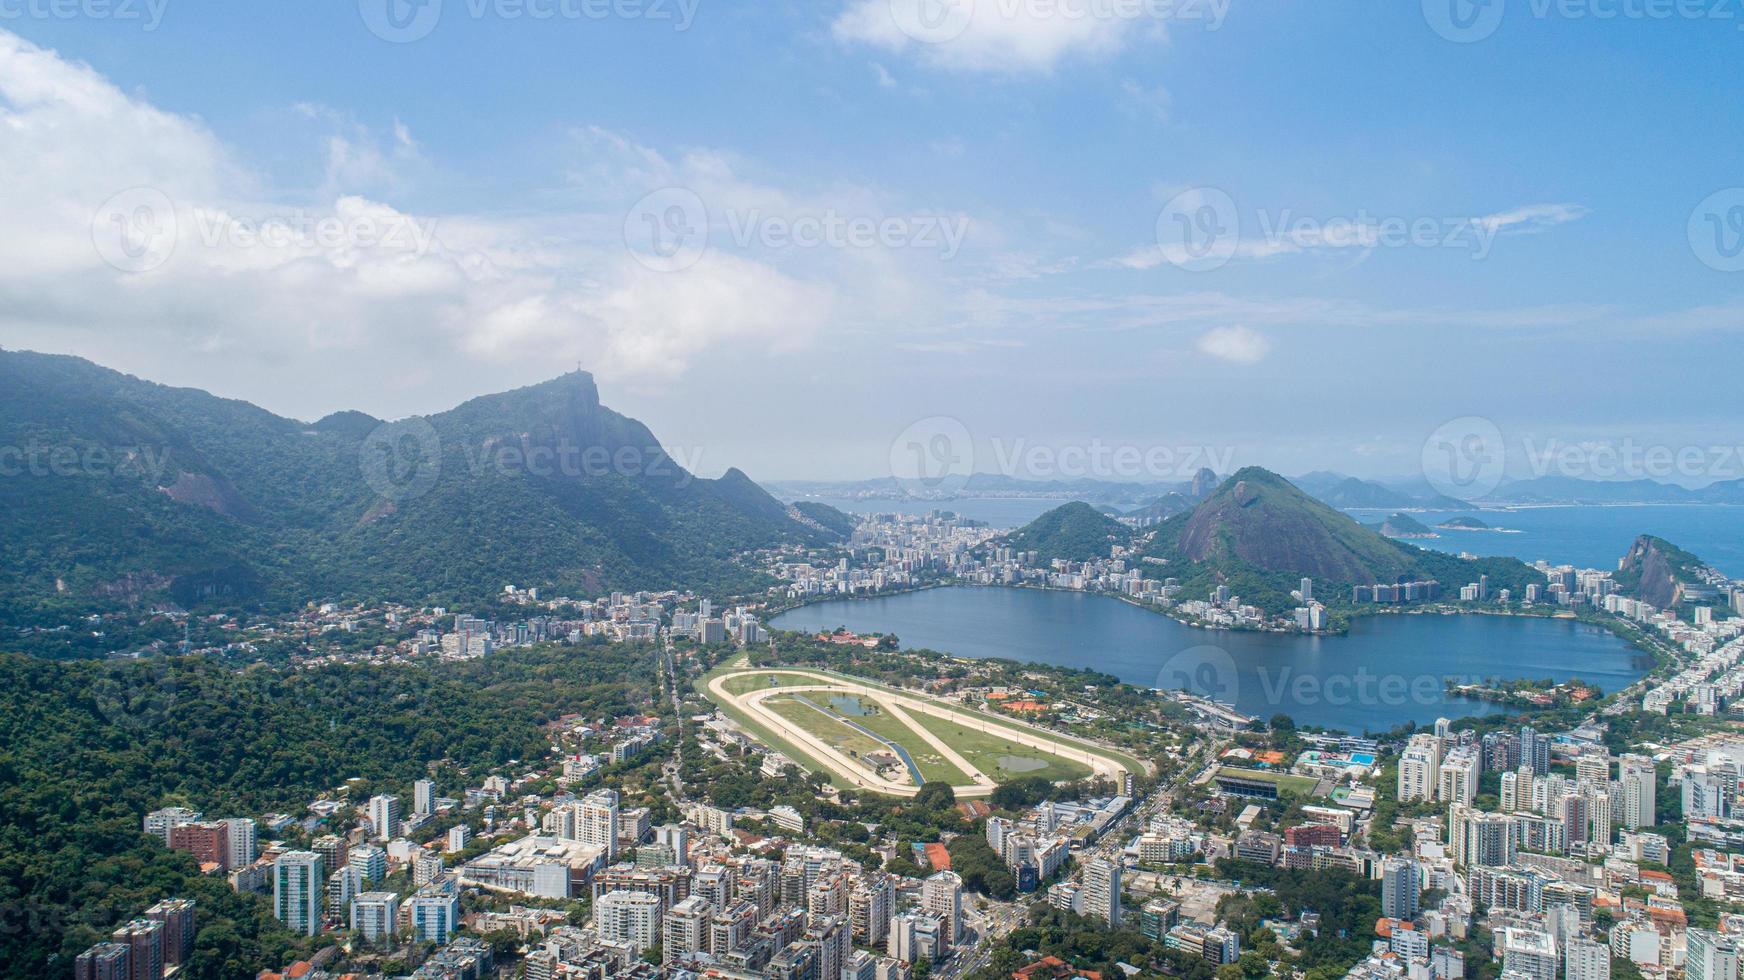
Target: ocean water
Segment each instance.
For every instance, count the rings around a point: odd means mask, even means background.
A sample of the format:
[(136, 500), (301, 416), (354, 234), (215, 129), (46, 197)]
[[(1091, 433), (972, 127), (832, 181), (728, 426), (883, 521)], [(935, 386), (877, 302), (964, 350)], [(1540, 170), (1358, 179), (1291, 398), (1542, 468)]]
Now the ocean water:
[[(1464, 552), (1484, 556), (1512, 556), (1529, 562), (1542, 558), (1556, 564), (1570, 563), (1582, 567), (1613, 569), (1637, 536), (1644, 533), (1657, 535), (1693, 553), (1732, 578), (1744, 578), (1744, 507), (1713, 505), (1670, 505), (1606, 506), (1576, 505), (1490, 510), (1410, 512), (1413, 517), (1431, 527), (1454, 516), (1470, 516), (1494, 527), (1508, 528), (1520, 533), (1474, 532), (1437, 530), (1438, 538), (1408, 540), (1409, 544), (1455, 553)], [(1372, 524), (1385, 520), (1391, 510), (1349, 510), (1354, 519)]]
[(1491, 713), (1497, 706), (1445, 694), (1445, 679), (1580, 678), (1607, 691), (1618, 690), (1642, 676), (1651, 665), (1637, 650), (1600, 628), (1565, 620), (1471, 615), (1386, 615), (1358, 619), (1348, 635), (1331, 637), (1201, 630), (1108, 596), (1027, 589), (952, 587), (871, 599), (830, 601), (793, 609), (771, 620), (780, 629), (812, 631), (844, 626), (855, 631), (894, 633), (906, 649), (927, 648), (972, 658), (1000, 658), (1098, 670), (1138, 686), (1192, 690), (1235, 705), (1244, 713), (1264, 719), (1283, 712), (1299, 722), (1356, 733), (1386, 731), (1400, 724)]

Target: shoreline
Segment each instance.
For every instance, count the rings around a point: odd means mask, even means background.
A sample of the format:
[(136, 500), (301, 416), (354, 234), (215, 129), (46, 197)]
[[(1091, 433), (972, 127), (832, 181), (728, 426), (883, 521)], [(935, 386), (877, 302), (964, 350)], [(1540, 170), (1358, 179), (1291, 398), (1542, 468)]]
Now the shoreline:
[[(1637, 654), (1649, 658), (1652, 664), (1642, 676), (1623, 688), (1605, 694), (1591, 705), (1590, 712), (1594, 718), (1620, 699), (1639, 697), (1639, 691), (1658, 674), (1679, 664), (1680, 655), (1669, 648), (1656, 645), (1654, 633), (1629, 629), (1630, 622), (1611, 615), (1597, 616), (1547, 609), (1543, 612), (1494, 608), (1463, 608), (1439, 605), (1403, 608), (1376, 608), (1352, 615), (1351, 619), (1372, 616), (1471, 615), (1558, 620), (1587, 625), (1604, 631), (1622, 642)], [(854, 597), (861, 600), (891, 597), (943, 588), (984, 588), (1054, 592), (1110, 598), (1147, 612), (1162, 615), (1184, 627), (1212, 632), (1243, 632), (1335, 638), (1348, 636), (1350, 629), (1312, 633), (1293, 630), (1264, 630), (1212, 627), (1184, 619), (1121, 594), (1031, 585), (1009, 585), (954, 582), (937, 582), (917, 587)], [(849, 597), (831, 596), (783, 607), (782, 613), (807, 606)], [(1532, 715), (1554, 710), (1519, 708), (1518, 714)], [(1476, 703), (1489, 703), (1480, 698), (1471, 698)], [(1505, 710), (1514, 707), (1497, 704)], [(770, 620), (781, 613), (772, 613)], [(949, 655), (951, 651), (937, 651)]]
[[(1347, 623), (1342, 629), (1313, 631), (1212, 626), (1197, 620), (1174, 615), (1169, 611), (1120, 593), (1061, 588), (1056, 586), (987, 584), (949, 581), (862, 595), (831, 595), (798, 602), (767, 612), (768, 620), (796, 609), (831, 601), (866, 601), (946, 588), (979, 588), (1053, 592), (1107, 597), (1141, 610), (1163, 616), (1185, 627), (1213, 633), (1235, 632), (1334, 638), (1349, 636), (1351, 623), (1360, 618), (1407, 615), (1476, 615), (1564, 620), (1588, 624), (1605, 630), (1640, 652), (1653, 657), (1657, 669), (1667, 651), (1648, 646), (1621, 628), (1628, 623), (1619, 617), (1584, 615), (1572, 611), (1565, 613), (1546, 607), (1546, 612), (1496, 608), (1468, 608), (1438, 604), (1411, 606), (1374, 606), (1351, 612), (1337, 610)], [(1642, 637), (1651, 639), (1652, 634), (1642, 633)]]

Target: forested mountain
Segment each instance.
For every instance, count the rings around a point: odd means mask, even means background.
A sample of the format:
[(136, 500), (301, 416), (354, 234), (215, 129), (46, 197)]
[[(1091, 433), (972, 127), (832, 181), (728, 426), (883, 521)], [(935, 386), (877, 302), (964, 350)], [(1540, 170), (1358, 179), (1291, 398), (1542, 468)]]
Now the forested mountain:
[(601, 405), (593, 378), (582, 371), (524, 389), (477, 398), (442, 414), (388, 424), (356, 412), (337, 413), (310, 425), (200, 391), (157, 385), (69, 357), (0, 350), (0, 615), (23, 621), (167, 598), (182, 604), (271, 605), (324, 597), (465, 599), (493, 593), (507, 583), (578, 593), (621, 587), (741, 588), (758, 582), (757, 574), (732, 560), (743, 550), (795, 541), (828, 541), (840, 536), (840, 522), (801, 518), (735, 470), (718, 480), (699, 479), (670, 457), (646, 427)]
[(142, 832), (143, 814), (166, 805), (186, 805), (213, 819), (281, 811), (303, 815), (311, 798), (351, 778), (354, 805), (376, 792), (408, 795), (412, 780), (432, 776), (443, 794), (456, 796), (490, 769), (519, 759), (529, 769), (551, 752), (548, 722), (569, 711), (597, 718), (644, 712), (654, 703), (653, 661), (641, 647), (600, 643), (579, 648), (520, 649), (478, 660), (386, 666), (333, 665), (295, 672), (259, 666), (243, 671), (195, 658), (125, 662), (56, 662), (0, 654), (0, 905), (11, 914), (0, 934), (0, 978), (71, 977), (71, 957), (164, 896), (195, 898), (199, 925), (189, 980), (229, 980), (286, 963), (292, 951), (310, 952), (308, 942), (285, 931), (271, 916), (270, 901), (232, 893), (224, 877), (202, 876), (190, 855), (170, 852)]
[(1134, 532), (1132, 528), (1083, 502), (1073, 502), (1047, 511), (1029, 524), (998, 539), (998, 544), (1019, 551), (1035, 551), (1041, 565), (1056, 559), (1078, 561), (1109, 557), (1111, 545), (1130, 543)]
[(1251, 604), (1279, 612), (1294, 604), (1289, 594), (1303, 576), (1314, 578), (1317, 596), (1334, 602), (1353, 585), (1387, 583), (1413, 578), (1434, 579), (1450, 590), (1488, 574), (1493, 588), (1520, 589), (1543, 577), (1513, 558), (1463, 559), (1393, 541), (1312, 497), (1275, 473), (1253, 466), (1237, 472), (1190, 513), (1167, 520), (1159, 528), (1146, 554), (1164, 561), (1162, 574), (1179, 579), (1189, 597), (1197, 598), (1219, 585), (1227, 585)]

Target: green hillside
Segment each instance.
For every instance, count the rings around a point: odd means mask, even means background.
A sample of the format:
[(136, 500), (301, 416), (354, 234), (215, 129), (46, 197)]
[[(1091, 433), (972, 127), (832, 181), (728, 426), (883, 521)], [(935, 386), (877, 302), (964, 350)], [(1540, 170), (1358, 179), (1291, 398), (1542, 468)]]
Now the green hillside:
[(1248, 602), (1272, 612), (1282, 612), (1295, 604), (1289, 593), (1303, 576), (1314, 578), (1317, 598), (1338, 604), (1353, 585), (1397, 582), (1402, 579), (1433, 579), (1442, 583), (1444, 594), (1488, 574), (1493, 589), (1512, 588), (1518, 595), (1527, 583), (1542, 580), (1534, 570), (1512, 558), (1466, 560), (1389, 539), (1301, 491), (1282, 477), (1254, 466), (1237, 472), (1192, 512), (1163, 522), (1145, 553), (1164, 562), (1162, 574), (1179, 579), (1188, 597), (1199, 597), (1224, 584)]
[(671, 459), (648, 428), (601, 405), (592, 376), (579, 372), (519, 390), (474, 399), (448, 412), (386, 426), (358, 412), (339, 413), (310, 425), (199, 391), (157, 385), (71, 357), (0, 351), (0, 445), (19, 448), (0, 483), (0, 613), (21, 622), (61, 622), (70, 614), (165, 601), (230, 606), (279, 605), (317, 598), (478, 599), (510, 583), (581, 595), (610, 588), (688, 587), (729, 592), (759, 585), (761, 576), (732, 559), (745, 550), (788, 542), (835, 540), (839, 532), (819, 522), (794, 520), (787, 508), (735, 469), (717, 481), (697, 478)]
[(1111, 545), (1131, 543), (1133, 529), (1084, 502), (1072, 502), (1046, 512), (1027, 525), (998, 539), (997, 544), (1019, 551), (1036, 551), (1039, 562), (1046, 563), (1055, 559), (1077, 561), (1109, 557)]

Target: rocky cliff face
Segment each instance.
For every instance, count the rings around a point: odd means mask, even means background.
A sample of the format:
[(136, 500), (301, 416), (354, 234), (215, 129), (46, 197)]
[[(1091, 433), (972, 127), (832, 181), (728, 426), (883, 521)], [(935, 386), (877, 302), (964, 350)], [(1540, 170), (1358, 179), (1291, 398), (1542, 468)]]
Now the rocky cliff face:
[(1624, 557), (1619, 569), (1618, 580), (1639, 599), (1662, 609), (1671, 608), (1681, 601), (1683, 589), (1677, 556), (1681, 551), (1661, 539), (1648, 535), (1642, 535), (1635, 540)]

